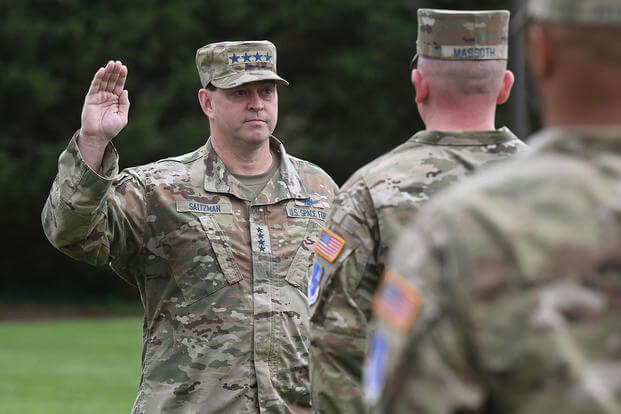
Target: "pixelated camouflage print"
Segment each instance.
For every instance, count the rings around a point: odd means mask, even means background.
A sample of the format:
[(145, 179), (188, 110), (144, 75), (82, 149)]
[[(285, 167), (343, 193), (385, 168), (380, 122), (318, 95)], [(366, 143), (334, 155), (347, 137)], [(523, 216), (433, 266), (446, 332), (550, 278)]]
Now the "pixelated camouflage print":
[[(375, 333), (386, 339), (389, 351), (384, 369), (386, 382), (374, 412), (387, 413), (423, 412), (444, 413), (464, 412), (569, 413), (621, 413), (621, 202), (621, 126), (615, 127), (546, 131), (534, 138), (532, 152), (520, 159), (496, 167), (427, 204), (404, 233), (392, 252), (388, 265), (420, 290), (424, 298), (423, 313), (405, 334), (398, 333), (384, 320), (378, 318)], [(367, 377), (381, 378), (376, 370), (368, 370)]]
[(467, 60), (492, 59), (508, 59), (509, 24), (510, 14), (507, 10), (479, 11), (463, 11), (428, 9), (418, 9), (418, 18), (417, 52), (419, 56), (436, 59)]
[(621, 3), (617, 0), (548, 0), (544, 1), (538, 0), (528, 0), (527, 15), (531, 18), (537, 20), (563, 24), (574, 24), (592, 26), (621, 26)]
[(275, 45), (267, 40), (263, 41), (249, 41), (219, 42), (206, 45), (197, 50), (196, 57), (196, 63), (202, 85), (205, 86), (210, 83), (219, 88), (233, 88), (246, 83), (267, 80), (274, 80), (285, 87), (289, 83), (278, 75), (276, 65), (277, 54)]
[[(334, 182), (317, 166), (287, 155), (278, 140), (271, 138), (271, 148), (280, 160), (279, 169), (254, 201), (248, 198), (248, 193), (227, 170), (209, 143), (192, 153), (125, 170), (121, 174), (101, 177), (87, 167), (80, 155), (74, 138), (59, 159), (59, 171), (42, 214), (44, 230), (52, 244), (71, 257), (97, 265), (109, 264), (118, 275), (138, 288), (145, 308), (143, 362), (143, 373), (133, 413), (202, 413), (282, 413), (310, 411), (308, 356), (309, 333), (306, 292), (306, 274), (312, 261), (312, 246), (324, 221), (320, 214), (314, 217), (291, 214), (290, 205), (313, 204), (304, 211), (327, 212), (336, 189)], [(117, 165), (116, 160), (105, 159), (104, 166)], [(106, 157), (115, 158), (116, 152), (109, 150)]]
[(361, 382), (363, 361), (366, 353), (371, 301), (385, 266), (384, 262), (387, 254), (403, 226), (422, 204), (446, 187), (457, 182), (481, 166), (504, 160), (527, 147), (509, 131), (505, 128), (495, 131), (472, 133), (458, 132), (420, 131), (403, 144), (357, 171), (343, 187), (335, 199), (325, 224), (329, 229), (345, 240), (345, 246), (334, 264), (317, 255), (314, 259), (324, 270), (319, 286), (319, 299), (311, 307), (311, 376), (314, 410), (324, 413), (349, 412), (364, 412)]

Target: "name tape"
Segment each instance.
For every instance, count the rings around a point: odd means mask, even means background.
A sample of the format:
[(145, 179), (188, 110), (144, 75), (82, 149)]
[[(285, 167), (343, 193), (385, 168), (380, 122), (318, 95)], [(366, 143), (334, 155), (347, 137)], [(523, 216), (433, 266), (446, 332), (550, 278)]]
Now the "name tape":
[(195, 212), (199, 213), (222, 214), (233, 214), (232, 208), (232, 204), (211, 204), (196, 202), (194, 201), (185, 200), (176, 202), (177, 212)]
[(446, 58), (467, 59), (506, 59), (508, 56), (508, 51), (507, 46), (503, 45), (473, 47), (455, 46), (444, 45), (442, 48), (442, 57)]

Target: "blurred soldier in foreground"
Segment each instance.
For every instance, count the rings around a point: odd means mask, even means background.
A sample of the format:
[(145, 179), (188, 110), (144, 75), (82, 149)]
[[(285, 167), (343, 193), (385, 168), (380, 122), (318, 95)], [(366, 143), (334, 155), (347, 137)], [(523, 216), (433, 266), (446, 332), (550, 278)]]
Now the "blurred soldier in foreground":
[(288, 85), (276, 72), (276, 48), (268, 41), (210, 43), (197, 51), (196, 60), (203, 89), (198, 92), (199, 103), (209, 120), (211, 135), (204, 146), (191, 153), (118, 172), (118, 155), (110, 142), (126, 124), (129, 105), (128, 94), (124, 87), (128, 69), (117, 60), (98, 70), (85, 99), (81, 127), (59, 159), (59, 170), (42, 215), (44, 230), (51, 243), (69, 256), (96, 265), (109, 264), (119, 276), (138, 288), (145, 309), (142, 377), (133, 413), (264, 413), (311, 412), (308, 370), (308, 321), (305, 280), (311, 263), (312, 248), (337, 187), (319, 167), (287, 155), (282, 144), (271, 135), (276, 125), (278, 110), (277, 84)]
[(535, 0), (528, 4), (528, 36), (530, 64), (543, 98), (545, 129), (532, 138), (533, 150), (525, 157), (498, 166), (429, 203), (406, 230), (391, 255), (388, 271), (373, 306), (378, 325), (365, 369), (365, 394), (378, 412), (393, 413), (612, 413), (621, 413), (621, 75), (621, 2), (617, 0)]
[(371, 315), (370, 304), (383, 269), (386, 256), (402, 227), (421, 205), (442, 189), (457, 182), (480, 166), (506, 159), (526, 147), (506, 128), (494, 130), (496, 105), (507, 101), (514, 79), (512, 73), (506, 70), (509, 11), (470, 12), (421, 9), (418, 13), (419, 23), (417, 49), (418, 68), (412, 71), (411, 80), (416, 90), (416, 102), (426, 128), (393, 150), (360, 169), (345, 184), (336, 199), (315, 248), (315, 263), (309, 279), (308, 297), (311, 308), (311, 379), (314, 411), (324, 413), (364, 413), (362, 394), (362, 369), (367, 347), (368, 320)]

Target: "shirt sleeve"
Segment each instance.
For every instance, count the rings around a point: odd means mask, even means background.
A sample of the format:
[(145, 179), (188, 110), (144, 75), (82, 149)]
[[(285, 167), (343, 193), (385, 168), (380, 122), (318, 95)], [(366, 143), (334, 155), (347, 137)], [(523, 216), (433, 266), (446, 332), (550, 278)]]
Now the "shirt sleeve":
[[(378, 229), (377, 219), (371, 198), (363, 179), (353, 176), (336, 197), (320, 238), (325, 240), (323, 244), (341, 248), (339, 254), (327, 248), (320, 255), (321, 248), (316, 243), (313, 273), (309, 279), (309, 295), (311, 318), (311, 386), (314, 408), (320, 412), (364, 412), (361, 389), (362, 365), (366, 351), (367, 335), (367, 322), (370, 315), (370, 304), (380, 275), (376, 258), (377, 251)], [(311, 293), (313, 289), (317, 289), (316, 300)]]
[(42, 212), (42, 222), (44, 231), (47, 237), (56, 248), (74, 259), (98, 266), (113, 264), (118, 274), (132, 284), (136, 285), (135, 275), (131, 275), (122, 269), (129, 269), (127, 262), (136, 258), (142, 242), (146, 210), (144, 200), (144, 188), (137, 176), (129, 172), (118, 173), (118, 155), (111, 143), (106, 149), (102, 165), (101, 175), (91, 169), (82, 158), (77, 143), (77, 132), (71, 140), (67, 148), (59, 157), (58, 171)]

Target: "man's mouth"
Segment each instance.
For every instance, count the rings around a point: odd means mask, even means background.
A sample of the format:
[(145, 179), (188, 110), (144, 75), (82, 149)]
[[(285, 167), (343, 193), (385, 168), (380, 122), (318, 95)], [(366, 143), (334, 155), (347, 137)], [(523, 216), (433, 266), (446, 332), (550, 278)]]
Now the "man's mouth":
[(266, 123), (268, 122), (264, 119), (258, 118), (253, 118), (243, 121), (246, 123), (252, 123), (259, 122)]

